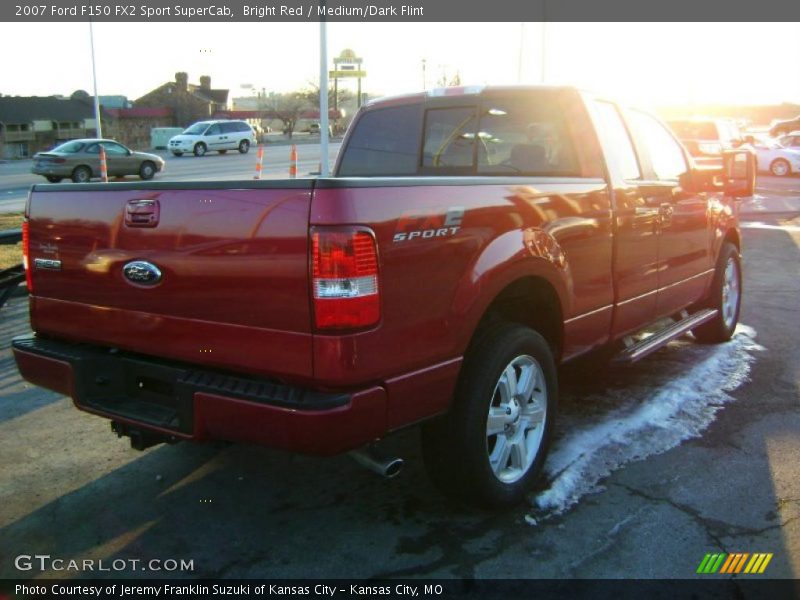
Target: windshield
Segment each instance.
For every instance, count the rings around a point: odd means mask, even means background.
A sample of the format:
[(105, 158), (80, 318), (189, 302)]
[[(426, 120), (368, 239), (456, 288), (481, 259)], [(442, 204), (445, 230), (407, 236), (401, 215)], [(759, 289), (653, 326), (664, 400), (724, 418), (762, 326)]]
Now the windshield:
[(709, 121), (670, 121), (669, 125), (679, 138), (683, 140), (718, 140), (719, 136), (715, 124)]
[(85, 147), (86, 143), (79, 141), (70, 141), (53, 148), (52, 152), (72, 153), (76, 153), (81, 151)]
[(182, 132), (183, 134), (196, 135), (202, 135), (209, 126), (209, 122), (200, 122), (191, 126)]

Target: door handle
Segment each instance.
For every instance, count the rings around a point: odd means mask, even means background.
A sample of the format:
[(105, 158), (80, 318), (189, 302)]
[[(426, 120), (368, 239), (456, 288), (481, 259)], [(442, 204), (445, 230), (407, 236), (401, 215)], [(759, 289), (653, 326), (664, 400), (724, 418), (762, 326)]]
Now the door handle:
[(663, 227), (669, 226), (671, 222), (674, 212), (674, 206), (670, 203), (662, 203), (659, 208), (659, 215), (660, 225)]

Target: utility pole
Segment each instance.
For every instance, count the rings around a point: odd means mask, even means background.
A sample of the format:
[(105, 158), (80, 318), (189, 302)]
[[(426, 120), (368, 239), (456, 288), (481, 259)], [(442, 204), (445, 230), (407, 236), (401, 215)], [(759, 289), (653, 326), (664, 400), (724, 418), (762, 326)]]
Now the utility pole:
[[(328, 74), (327, 51), (327, 39), (326, 18), (323, 10), (323, 14), (320, 19), (320, 79), (319, 83), (320, 103), (320, 177), (327, 177), (329, 174), (329, 158), (328, 153), (329, 131), (328, 96)], [(326, 0), (320, 0), (320, 6), (324, 9), (326, 4)]]
[(94, 108), (96, 127), (96, 134), (98, 138), (102, 138), (102, 127), (101, 123), (99, 99), (97, 91), (97, 82), (95, 60), (95, 56), (93, 34), (93, 27), (91, 18), (89, 20), (91, 57), (92, 65), (93, 82), (94, 96)]
[(423, 91), (426, 91), (426, 60), (424, 57), (421, 62), (422, 64), (422, 87)]
[(520, 22), (519, 46), (518, 63), (517, 84), (522, 84), (522, 70), (524, 51), (524, 22)]
[(541, 36), (541, 83), (544, 84), (546, 80), (546, 37), (547, 33), (546, 22), (546, 8), (547, 0), (542, 0), (542, 13)]

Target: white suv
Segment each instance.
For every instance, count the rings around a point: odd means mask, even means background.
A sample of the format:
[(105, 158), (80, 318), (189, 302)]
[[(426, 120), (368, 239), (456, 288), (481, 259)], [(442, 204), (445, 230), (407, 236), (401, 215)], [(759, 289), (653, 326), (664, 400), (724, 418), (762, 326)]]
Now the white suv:
[(250, 146), (257, 143), (256, 135), (250, 125), (244, 121), (236, 120), (214, 120), (197, 122), (178, 135), (171, 138), (168, 145), (169, 150), (176, 156), (180, 156), (185, 153), (192, 152), (197, 156), (202, 156), (209, 151), (216, 151), (223, 154), (229, 150), (237, 149), (242, 155), (249, 151)]

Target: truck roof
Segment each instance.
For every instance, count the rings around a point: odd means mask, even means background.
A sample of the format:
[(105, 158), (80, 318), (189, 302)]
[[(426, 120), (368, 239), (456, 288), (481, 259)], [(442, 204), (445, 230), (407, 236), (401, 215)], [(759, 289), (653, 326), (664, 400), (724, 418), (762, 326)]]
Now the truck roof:
[(505, 85), (499, 86), (477, 85), (433, 88), (424, 92), (418, 92), (380, 97), (370, 101), (365, 106), (369, 108), (374, 108), (392, 105), (410, 104), (423, 101), (428, 98), (473, 95), (479, 96), (489, 92), (520, 92), (534, 90), (564, 90), (568, 89), (575, 90), (576, 88), (572, 86), (534, 85)]

